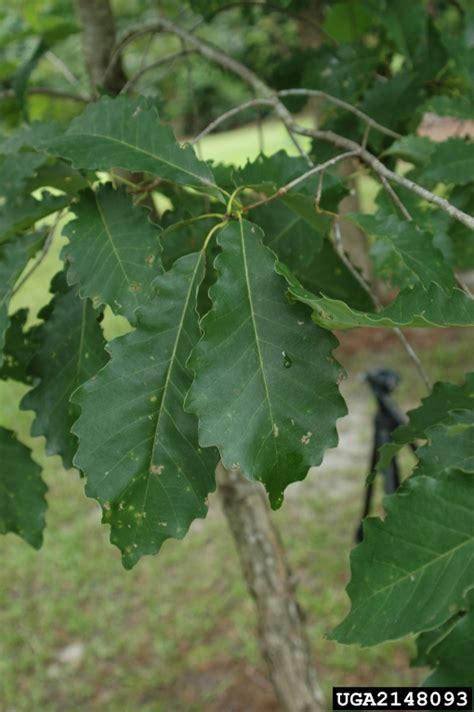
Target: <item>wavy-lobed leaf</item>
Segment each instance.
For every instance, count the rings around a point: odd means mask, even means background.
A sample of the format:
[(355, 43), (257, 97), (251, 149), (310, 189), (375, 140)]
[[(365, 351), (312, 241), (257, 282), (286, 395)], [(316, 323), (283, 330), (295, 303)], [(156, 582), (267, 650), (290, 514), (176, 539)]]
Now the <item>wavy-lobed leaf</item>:
[(429, 429), (445, 420), (450, 413), (455, 410), (472, 409), (474, 401), (474, 373), (466, 374), (464, 385), (459, 386), (454, 384), (439, 382), (434, 384), (432, 391), (422, 402), (420, 406), (408, 413), (409, 421), (398, 427), (392, 434), (392, 441), (381, 448), (377, 469), (382, 472), (387, 468), (390, 462), (400, 449), (406, 445), (428, 437), (427, 433)]
[(159, 115), (154, 105), (145, 98), (132, 99), (123, 96), (114, 98), (103, 97), (97, 102), (89, 105), (82, 114), (72, 121), (68, 129), (62, 136), (38, 143), (39, 147), (72, 162), (75, 168), (95, 170), (110, 170), (113, 166), (137, 172), (141, 171), (186, 185), (201, 185), (214, 186), (213, 176), (207, 164), (198, 160), (192, 147), (188, 145), (181, 147), (177, 142), (171, 127), (160, 123)]
[(35, 233), (26, 235), (0, 247), (0, 367), (3, 362), (3, 350), (5, 339), (5, 335), (9, 325), (8, 307), (12, 293), (15, 284), (29, 260), (41, 246), (44, 241), (44, 234)]
[(28, 313), (28, 309), (20, 309), (10, 316), (10, 322), (7, 330), (5, 334), (4, 357), (2, 366), (0, 368), (0, 379), (5, 380), (10, 379), (29, 384), (33, 383), (33, 377), (27, 368), (37, 349), (38, 344), (36, 339), (38, 328), (34, 327), (25, 331), (24, 327), (27, 320)]
[(0, 244), (8, 240), (16, 234), (21, 232), (31, 227), (34, 223), (51, 214), (67, 206), (70, 200), (70, 196), (62, 195), (53, 196), (50, 194), (46, 194), (39, 200), (28, 196), (14, 203), (10, 202), (0, 210)]
[(183, 411), (183, 401), (193, 378), (185, 364), (191, 350), (199, 337), (196, 309), (197, 290), (204, 274), (204, 255), (198, 252), (180, 258), (168, 272), (156, 279), (157, 297), (137, 312), (137, 330), (113, 341), (108, 347), (112, 358), (105, 368), (74, 395), (73, 402), (81, 407), (81, 416), (73, 428), (80, 441), (75, 463), (87, 476), (86, 495), (98, 499), (104, 509), (104, 522), (111, 524), (111, 541), (121, 549), (125, 568), (131, 568), (142, 555), (156, 553), (167, 538), (182, 539), (193, 519), (207, 515), (207, 494), (215, 488), (214, 471), (218, 459), (214, 451), (202, 451), (198, 443), (196, 417)]
[(403, 160), (416, 165), (423, 165), (428, 162), (437, 145), (427, 137), (409, 135), (401, 138), (393, 142), (391, 146), (384, 152), (388, 155), (395, 155)]
[(65, 468), (71, 468), (78, 441), (70, 430), (78, 415), (78, 408), (70, 402), (70, 396), (81, 384), (96, 374), (106, 361), (105, 343), (97, 316), (89, 300), (81, 300), (73, 288), (67, 288), (64, 274), (60, 272), (53, 281), (52, 288), (56, 293), (51, 303), (39, 314), (46, 319), (35, 334), (38, 341), (37, 352), (30, 365), (30, 372), (39, 379), (39, 383), (25, 395), (20, 406), (22, 410), (33, 410), (37, 414), (30, 431), (33, 436), (44, 436), (46, 440), (46, 451), (49, 455), (60, 454)]
[(274, 272), (275, 255), (262, 244), (262, 230), (247, 221), (229, 223), (217, 236), (222, 252), (214, 262), (219, 278), (210, 291), (213, 306), (202, 322), (204, 334), (189, 362), (196, 375), (187, 400), (187, 407), (199, 416), (199, 435), (201, 446), (217, 446), (224, 463), (229, 468), (236, 465), (250, 478), (262, 481), (269, 493), (271, 503), (274, 508), (281, 506), (284, 488), (291, 482), (303, 479), (311, 466), (320, 464), (325, 449), (337, 445), (335, 421), (347, 412), (337, 386), (340, 370), (330, 355), (337, 342), (331, 335), (313, 325), (304, 307), (287, 303), (284, 292), (285, 283)]
[(0, 141), (0, 153), (7, 155), (16, 154), (24, 147), (33, 148), (38, 148), (43, 142), (59, 136), (63, 131), (62, 127), (53, 121), (43, 122), (32, 121), (34, 122), (20, 126), (14, 133)]
[(380, 211), (375, 215), (352, 214), (348, 216), (350, 220), (378, 241), (382, 241), (388, 248), (390, 252), (386, 259), (385, 271), (391, 273), (395, 284), (405, 285), (406, 276), (401, 284), (396, 277), (401, 264), (408, 274), (408, 283), (414, 284), (419, 283), (428, 291), (432, 284), (436, 284), (448, 292), (454, 288), (455, 284), (454, 274), (446, 262), (441, 252), (434, 246), (432, 236), (425, 231), (421, 230), (412, 222), (401, 220), (394, 215), (388, 215)]
[(440, 423), (432, 426), (425, 431), (428, 439), (428, 444), (417, 450), (419, 464), (413, 475), (424, 475), (432, 477), (440, 477), (450, 470), (460, 470), (474, 474), (474, 410), (454, 410)]
[(411, 477), (396, 494), (385, 498), (385, 520), (370, 516), (364, 523), (364, 540), (351, 554), (352, 578), (347, 590), (352, 602), (351, 611), (343, 622), (333, 631), (332, 638), (343, 643), (357, 643), (366, 646), (401, 637), (411, 632), (418, 632), (431, 629), (444, 623), (462, 603), (466, 590), (474, 584), (472, 565), (474, 557), (474, 532), (472, 512), (474, 508), (474, 481), (471, 474), (454, 472), (439, 479), (423, 476)]
[(158, 228), (149, 221), (147, 212), (141, 208), (134, 207), (126, 194), (107, 183), (96, 191), (88, 190), (80, 194), (80, 201), (72, 207), (77, 220), (68, 223), (64, 231), (70, 242), (64, 249), (62, 255), (68, 263), (68, 284), (79, 286), (79, 293), (82, 298), (89, 297), (96, 308), (108, 304), (115, 314), (122, 314), (133, 324), (135, 309), (149, 301), (152, 294), (152, 280), (163, 271), (160, 260), (161, 247)]
[(19, 193), (23, 191), (28, 180), (34, 176), (36, 171), (46, 160), (46, 156), (36, 153), (30, 152), (17, 155), (9, 155), (0, 159), (0, 196), (2, 196), (7, 200), (15, 201)]
[(474, 142), (465, 140), (461, 138), (451, 138), (446, 141), (437, 144), (430, 157), (429, 163), (423, 171), (421, 179), (431, 182), (436, 182), (451, 183), (455, 185), (465, 185), (473, 181), (474, 150)]
[(252, 216), (257, 224), (263, 229), (265, 242), (277, 255), (279, 260), (286, 264), (299, 280), (310, 290), (316, 293), (322, 292), (331, 298), (348, 300), (353, 307), (360, 309), (371, 309), (373, 305), (367, 293), (341, 260), (329, 238), (325, 237), (327, 226), (319, 231), (290, 210), (280, 201), (275, 202), (254, 210)]
[(467, 609), (463, 614), (454, 616), (446, 625), (436, 631), (419, 635), (418, 648), (419, 655), (414, 664), (433, 667), (433, 671), (423, 683), (423, 687), (435, 687), (472, 686), (472, 662), (474, 658), (474, 596), (472, 590), (467, 595)]
[(44, 515), (46, 508), (45, 494), (48, 489), (41, 477), (41, 467), (31, 459), (31, 450), (17, 440), (13, 432), (0, 426), (0, 534), (11, 532), (18, 534), (35, 548), (41, 548), (45, 523)]
[(302, 286), (284, 264), (277, 262), (276, 269), (277, 273), (283, 275), (288, 282), (290, 295), (297, 300), (306, 304), (313, 309), (313, 320), (325, 329), (347, 329), (359, 327), (419, 327), (474, 326), (474, 300), (459, 289), (454, 289), (448, 294), (434, 283), (428, 291), (419, 285), (401, 291), (397, 298), (380, 312), (363, 312), (352, 308), (343, 301), (316, 296)]

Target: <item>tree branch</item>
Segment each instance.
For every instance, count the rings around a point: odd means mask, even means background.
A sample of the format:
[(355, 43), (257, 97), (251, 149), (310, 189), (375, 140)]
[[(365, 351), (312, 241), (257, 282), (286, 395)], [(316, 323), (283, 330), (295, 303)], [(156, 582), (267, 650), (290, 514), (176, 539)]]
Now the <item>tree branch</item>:
[(396, 183), (436, 206), (445, 212), (451, 217), (462, 223), (471, 229), (474, 229), (474, 217), (457, 208), (446, 200), (438, 196), (409, 179), (390, 170), (379, 160), (359, 144), (351, 140), (330, 131), (307, 128), (293, 123), (292, 130), (297, 134), (308, 136), (327, 142), (339, 148), (358, 152), (358, 157), (373, 169), (375, 173), (391, 182)]
[(282, 97), (289, 96), (297, 96), (320, 97), (337, 106), (353, 114), (362, 120), (370, 127), (390, 137), (397, 139), (402, 138), (400, 134), (380, 124), (363, 112), (354, 106), (336, 97), (319, 90), (299, 89), (288, 89), (277, 92), (278, 96)]
[(305, 180), (314, 175), (322, 172), (340, 161), (358, 154), (354, 151), (350, 151), (339, 155), (332, 158), (323, 163), (313, 166), (310, 170), (299, 176), (280, 188), (274, 193), (252, 204), (243, 207), (243, 211), (246, 212), (276, 199), (280, 197)]
[(274, 102), (268, 99), (257, 99), (259, 98), (247, 101), (227, 111), (215, 119), (194, 138), (192, 139), (191, 144), (193, 145), (200, 141), (203, 138), (213, 131), (222, 123), (228, 119), (249, 108), (261, 106), (269, 106), (274, 108)]

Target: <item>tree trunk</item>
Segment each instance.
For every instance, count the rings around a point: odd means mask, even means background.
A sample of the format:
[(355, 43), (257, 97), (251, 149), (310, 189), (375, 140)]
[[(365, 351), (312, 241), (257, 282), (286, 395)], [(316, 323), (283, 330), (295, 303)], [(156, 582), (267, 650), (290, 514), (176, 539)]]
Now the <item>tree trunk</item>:
[(102, 87), (109, 93), (113, 95), (118, 94), (125, 84), (126, 78), (122, 64), (121, 55), (117, 56), (113, 63), (110, 62), (116, 40), (115, 24), (109, 0), (75, 0), (76, 11), (82, 28), (82, 41), (86, 64), (93, 92), (96, 96), (98, 87)]
[(238, 470), (226, 470), (220, 462), (216, 471), (219, 493), (225, 514), (235, 541), (248, 589), (255, 601), (257, 609), (259, 643), (276, 695), (284, 712), (323, 712), (326, 708), (311, 658), (310, 647), (305, 633), (302, 613), (295, 596), (295, 583), (288, 566), (278, 534), (271, 520), (266, 497), (261, 487), (245, 478)]

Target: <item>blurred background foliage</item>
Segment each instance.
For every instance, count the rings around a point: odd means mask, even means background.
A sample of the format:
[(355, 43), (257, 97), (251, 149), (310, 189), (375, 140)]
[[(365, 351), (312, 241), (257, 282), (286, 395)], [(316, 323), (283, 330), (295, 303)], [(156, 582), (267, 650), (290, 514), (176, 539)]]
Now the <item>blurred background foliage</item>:
[[(457, 116), (471, 115), (474, 98), (474, 9), (469, 0), (419, 0), (410, 3), (404, 0), (287, 1), (283, 0), (230, 2), (195, 0), (189, 2), (116, 0), (114, 7), (118, 35), (136, 25), (152, 24), (154, 14), (158, 11), (220, 47), (251, 68), (274, 89), (304, 87), (324, 90), (358, 105), (376, 119), (397, 130), (413, 128), (433, 102), (437, 112)], [(27, 83), (87, 96), (89, 90), (80, 45), (80, 34), (72, 3), (59, 0), (20, 0), (12, 7), (0, 8), (0, 74), (2, 121), (14, 125), (23, 114), (21, 95)], [(179, 124), (181, 135), (193, 134), (230, 106), (253, 96), (240, 80), (191, 53), (144, 74), (133, 87), (136, 92), (157, 97), (165, 115)], [(186, 49), (179, 40), (161, 32), (137, 37), (124, 48), (124, 61), (128, 78), (170, 54)], [(79, 101), (54, 102), (54, 97), (33, 94), (28, 101), (28, 112), (33, 119), (57, 119), (65, 123), (82, 108)], [(290, 109), (304, 107), (305, 100), (292, 98)], [(332, 110), (320, 120), (341, 122)], [(9, 90), (18, 94), (5, 101)]]

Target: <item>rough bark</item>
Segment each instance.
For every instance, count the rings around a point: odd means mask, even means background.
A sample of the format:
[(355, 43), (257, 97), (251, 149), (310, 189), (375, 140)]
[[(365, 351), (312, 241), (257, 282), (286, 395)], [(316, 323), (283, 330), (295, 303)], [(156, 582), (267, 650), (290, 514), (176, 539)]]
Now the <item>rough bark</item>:
[(276, 694), (282, 709), (286, 712), (322, 712), (326, 709), (311, 657), (310, 647), (305, 632), (302, 613), (295, 596), (295, 583), (287, 563), (279, 537), (270, 517), (266, 496), (259, 485), (246, 479), (239, 471), (225, 469), (220, 463), (216, 471), (219, 493), (225, 514), (235, 541), (247, 586), (256, 604), (260, 647)]
[(110, 94), (114, 95), (118, 94), (127, 81), (124, 71), (120, 54), (110, 65), (110, 60), (116, 41), (115, 25), (111, 7), (109, 0), (75, 0), (76, 11), (82, 30), (82, 41), (85, 59), (93, 94), (97, 94), (97, 88), (101, 87)]

